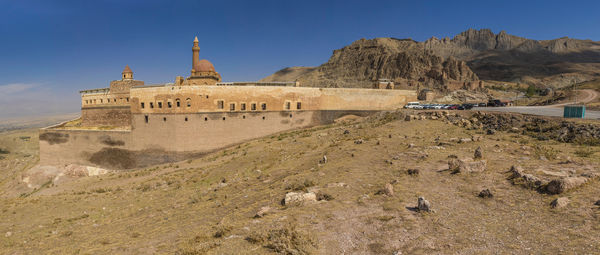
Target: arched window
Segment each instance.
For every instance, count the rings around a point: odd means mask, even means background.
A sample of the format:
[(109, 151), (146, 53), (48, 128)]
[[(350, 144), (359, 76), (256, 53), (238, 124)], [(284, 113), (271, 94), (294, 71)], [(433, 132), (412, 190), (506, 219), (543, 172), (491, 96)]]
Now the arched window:
[(186, 101), (187, 107), (191, 107), (191, 98), (187, 98)]
[(176, 106), (179, 107), (180, 107), (180, 99), (176, 99)]

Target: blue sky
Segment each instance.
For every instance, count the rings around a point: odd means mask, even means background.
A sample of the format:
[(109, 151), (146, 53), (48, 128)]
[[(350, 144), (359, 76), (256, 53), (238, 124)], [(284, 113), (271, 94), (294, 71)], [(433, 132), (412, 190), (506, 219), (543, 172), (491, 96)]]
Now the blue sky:
[(201, 48), (200, 55), (212, 62), (225, 81), (251, 81), (260, 79), (282, 68), (292, 66), (317, 66), (327, 61), (333, 51), (361, 38), (387, 37), (410, 38), (421, 41), (433, 36), (439, 37), (452, 36), (469, 28), (490, 28), (496, 33), (503, 29), (512, 34), (534, 39), (552, 39), (565, 36), (600, 41), (600, 1), (435, 1), (431, 0), (409, 1), (330, 1), (324, 0), (280, 1), (152, 1), (100, 0), (94, 1), (0, 0), (0, 118), (61, 112), (75, 112), (79, 110), (79, 89), (107, 87), (110, 80), (118, 79), (126, 63), (133, 69), (136, 79), (143, 80), (148, 84), (172, 82), (176, 75), (188, 76), (191, 63), (191, 47), (194, 36), (198, 36)]

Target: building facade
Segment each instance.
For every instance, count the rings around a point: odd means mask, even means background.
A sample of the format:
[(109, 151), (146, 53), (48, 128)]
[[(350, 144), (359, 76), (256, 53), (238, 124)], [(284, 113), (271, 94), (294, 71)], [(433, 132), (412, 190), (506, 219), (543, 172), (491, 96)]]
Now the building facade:
[(130, 68), (126, 66), (120, 80), (111, 82), (109, 88), (87, 90), (81, 91), (82, 113), (79, 124), (73, 127), (66, 123), (40, 130), (40, 164), (56, 165), (61, 164), (82, 164), (114, 169), (126, 169), (185, 159), (253, 139), (288, 130), (332, 123), (334, 119), (350, 114), (365, 116), (374, 112), (401, 108), (406, 102), (416, 100), (416, 90), (323, 88), (302, 87), (296, 82), (274, 82), (268, 83), (246, 82), (221, 82), (221, 77), (209, 60), (200, 60), (197, 37), (193, 45), (192, 71), (188, 79), (178, 76), (173, 84), (145, 85), (143, 81), (136, 81)]

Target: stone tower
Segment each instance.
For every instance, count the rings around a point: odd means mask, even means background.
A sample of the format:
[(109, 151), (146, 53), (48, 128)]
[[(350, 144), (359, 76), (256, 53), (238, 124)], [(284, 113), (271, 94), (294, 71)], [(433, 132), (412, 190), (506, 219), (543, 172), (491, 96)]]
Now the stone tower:
[(176, 78), (175, 84), (182, 85), (215, 85), (216, 83), (221, 81), (221, 77), (219, 73), (215, 71), (213, 64), (209, 61), (205, 59), (199, 60), (199, 54), (200, 48), (198, 44), (199, 42), (197, 37), (195, 37), (192, 48), (193, 54), (191, 75), (185, 80), (178, 78)]
[(127, 64), (122, 73), (122, 79), (123, 81), (128, 80), (133, 80), (133, 73), (129, 66)]

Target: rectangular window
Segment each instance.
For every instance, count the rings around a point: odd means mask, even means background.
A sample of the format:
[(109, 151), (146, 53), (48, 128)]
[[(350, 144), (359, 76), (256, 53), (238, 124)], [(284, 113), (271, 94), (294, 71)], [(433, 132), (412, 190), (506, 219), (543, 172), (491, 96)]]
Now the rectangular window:
[(178, 99), (176, 102), (176, 106), (179, 107), (180, 107), (180, 102)]
[(286, 102), (285, 104), (285, 108), (288, 110), (292, 109), (291, 108), (291, 102)]
[(103, 99), (100, 99), (100, 103), (103, 103)]
[(114, 98), (114, 102), (117, 102), (117, 100), (118, 99)]
[(240, 109), (242, 110), (240, 111), (245, 111), (246, 109), (246, 103), (241, 103)]
[(126, 101), (129, 102), (129, 98), (127, 96)]
[(145, 117), (145, 123), (148, 123), (148, 115), (143, 116)]
[(262, 103), (261, 105), (261, 109), (264, 111), (265, 110), (267, 110), (267, 106), (266, 103)]
[(153, 102), (150, 102), (150, 108), (154, 108), (154, 106)]
[(145, 103), (143, 102), (141, 102), (141, 107), (142, 109), (145, 108)]
[(218, 109), (223, 109), (224, 107), (224, 101), (222, 100), (218, 100), (217, 103)]
[(158, 102), (158, 108), (162, 108), (162, 102)]
[(254, 111), (256, 110), (256, 103), (252, 103), (251, 106), (251, 110)]
[(88, 100), (85, 100), (85, 104), (88, 104)]
[(168, 108), (172, 108), (172, 102), (167, 102), (168, 106)]
[(230, 111), (235, 111), (235, 103), (231, 103), (230, 106)]
[(297, 109), (300, 110), (301, 108), (301, 102), (297, 102)]

